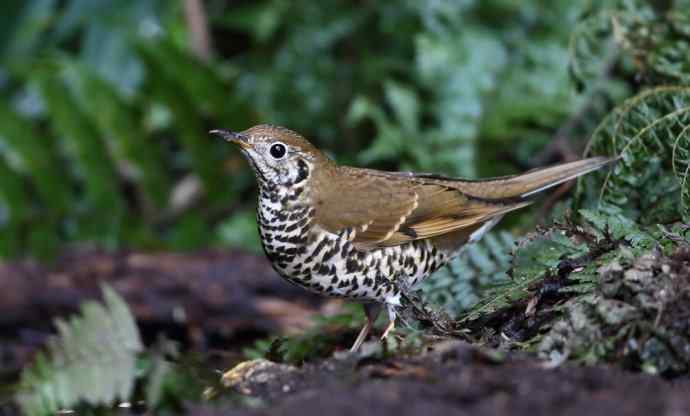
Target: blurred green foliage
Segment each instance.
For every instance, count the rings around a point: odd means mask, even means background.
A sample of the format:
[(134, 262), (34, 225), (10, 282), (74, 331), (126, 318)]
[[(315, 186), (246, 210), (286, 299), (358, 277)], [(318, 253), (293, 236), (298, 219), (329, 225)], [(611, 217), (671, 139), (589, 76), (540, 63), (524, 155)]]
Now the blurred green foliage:
[[(250, 172), (232, 148), (206, 134), (211, 127), (242, 129), (258, 122), (281, 124), (300, 131), (340, 161), (390, 169), (411, 169), (471, 176), (507, 174), (560, 158), (551, 154), (539, 161), (532, 157), (552, 139), (556, 130), (576, 114), (588, 113), (564, 131), (576, 150), (593, 127), (592, 122), (631, 89), (623, 80), (609, 76), (609, 65), (594, 71), (598, 50), (572, 46), (571, 30), (602, 7), (588, 0), (529, 1), (469, 0), (370, 2), (269, 0), (232, 4), (219, 0), (204, 2), (213, 53), (207, 57), (192, 41), (204, 30), (185, 14), (184, 1), (32, 0), (13, 3), (3, 12), (0, 39), (0, 256), (50, 256), (67, 244), (88, 243), (111, 249), (121, 247), (188, 249), (219, 244), (258, 248), (252, 217), (254, 188)], [(606, 79), (578, 94), (566, 69), (573, 52), (587, 69), (575, 71), (581, 83)], [(681, 51), (668, 50), (663, 56), (645, 61), (649, 68)], [(670, 31), (683, 30), (685, 21), (679, 15)], [(650, 72), (672, 78), (677, 72)]]
[(249, 185), (249, 175), (239, 170), (228, 172), (224, 167), (229, 151), (226, 145), (207, 136), (209, 126), (244, 126), (255, 121), (254, 111), (233, 90), (239, 70), (233, 65), (198, 59), (187, 45), (188, 29), (180, 3), (160, 1), (102, 1), (76, 0), (64, 2), (40, 0), (14, 3), (3, 14), (3, 31), (0, 40), (0, 86), (3, 94), (0, 103), (0, 226), (2, 233), (0, 256), (32, 255), (47, 258), (67, 243), (92, 243), (110, 249), (122, 246), (183, 249), (203, 246), (219, 241), (216, 229)]

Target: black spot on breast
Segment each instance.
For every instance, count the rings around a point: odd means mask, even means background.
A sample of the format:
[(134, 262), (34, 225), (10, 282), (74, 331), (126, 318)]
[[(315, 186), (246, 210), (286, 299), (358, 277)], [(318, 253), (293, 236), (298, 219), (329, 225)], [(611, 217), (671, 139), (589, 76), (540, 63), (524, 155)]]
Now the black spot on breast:
[(324, 248), (328, 241), (328, 239), (325, 235), (320, 242), (319, 242), (310, 256), (305, 261), (305, 262), (309, 263), (313, 261), (320, 253)]
[(409, 268), (413, 266), (414, 262), (414, 260), (412, 256), (408, 256), (405, 260), (404, 263), (405, 267)]
[(298, 161), (298, 173), (294, 183), (296, 184), (301, 182), (307, 179), (309, 175), (309, 168), (307, 164), (304, 160), (300, 159)]
[(289, 233), (296, 230), (299, 226), (300, 223), (299, 222), (295, 222), (289, 225), (290, 226), (285, 227), (284, 231), (285, 233)]
[(417, 264), (413, 263), (412, 266), (411, 276), (412, 275), (416, 275), (418, 271), (418, 267)]
[(346, 242), (343, 243), (340, 254), (343, 258), (347, 257), (347, 255), (350, 251), (350, 243), (346, 241)]
[(360, 263), (353, 259), (349, 257), (346, 263), (346, 271), (349, 273), (353, 273), (360, 270), (361, 268)]
[(337, 242), (336, 242), (333, 247), (325, 252), (322, 258), (322, 261), (325, 262), (329, 260), (337, 253), (338, 253), (340, 247), (339, 247)]
[(288, 216), (288, 220), (295, 220), (303, 218), (306, 214), (307, 208), (297, 208)]

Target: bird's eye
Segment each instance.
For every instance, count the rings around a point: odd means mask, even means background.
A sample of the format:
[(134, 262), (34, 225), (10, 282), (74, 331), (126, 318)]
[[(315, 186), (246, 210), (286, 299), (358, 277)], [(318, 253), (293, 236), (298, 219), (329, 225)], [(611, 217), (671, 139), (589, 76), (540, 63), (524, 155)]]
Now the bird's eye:
[(284, 157), (287, 152), (287, 150), (286, 146), (282, 143), (277, 142), (279, 143), (276, 143), (272, 144), (269, 150), (270, 154), (274, 159), (278, 160)]

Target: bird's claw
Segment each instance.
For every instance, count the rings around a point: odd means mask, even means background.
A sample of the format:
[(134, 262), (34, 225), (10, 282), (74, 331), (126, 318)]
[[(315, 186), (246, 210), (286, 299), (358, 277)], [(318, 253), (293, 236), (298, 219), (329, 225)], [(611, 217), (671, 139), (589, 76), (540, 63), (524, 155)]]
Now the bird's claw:
[(386, 339), (388, 335), (395, 327), (395, 321), (393, 320), (391, 320), (386, 327), (380, 339), (382, 341)]

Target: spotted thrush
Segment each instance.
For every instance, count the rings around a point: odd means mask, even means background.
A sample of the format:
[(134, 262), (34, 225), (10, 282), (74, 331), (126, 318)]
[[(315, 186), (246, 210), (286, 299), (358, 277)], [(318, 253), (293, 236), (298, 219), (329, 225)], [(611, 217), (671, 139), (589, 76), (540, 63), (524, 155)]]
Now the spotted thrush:
[(385, 338), (395, 325), (396, 309), (401, 305), (401, 289), (412, 288), (457, 255), (466, 244), (477, 241), (508, 212), (527, 206), (532, 195), (600, 168), (612, 160), (602, 157), (595, 157), (536, 170), (520, 175), (478, 180), (472, 180), (412, 172), (391, 172), (338, 165), (299, 134), (285, 128), (261, 124), (240, 133), (217, 129), (211, 132), (237, 145), (253, 169), (259, 185), (257, 220), (263, 249), (276, 271), (290, 282), (322, 295), (346, 298), (363, 303), (367, 321), (350, 350), (356, 351), (367, 336), (382, 306), (386, 306), (389, 322), (381, 338)]

